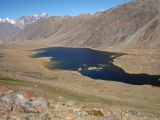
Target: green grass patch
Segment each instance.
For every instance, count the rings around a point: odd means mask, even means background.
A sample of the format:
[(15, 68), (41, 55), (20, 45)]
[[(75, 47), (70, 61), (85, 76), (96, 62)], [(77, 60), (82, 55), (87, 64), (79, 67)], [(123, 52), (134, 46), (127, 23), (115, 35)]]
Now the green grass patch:
[(86, 96), (80, 95), (71, 91), (58, 87), (46, 84), (45, 84), (38, 82), (19, 80), (12, 79), (8, 78), (0, 78), (0, 84), (3, 85), (4, 85), (12, 89), (17, 90), (25, 89), (29, 90), (28, 89), (32, 91), (34, 93), (38, 93), (36, 94), (42, 95), (46, 97), (55, 98), (59, 98), (57, 97), (61, 96), (66, 99), (71, 99), (79, 101), (84, 102), (88, 100), (88, 97)]
[[(43, 83), (24, 80), (19, 80), (7, 78), (0, 78), (0, 84), (3, 85), (7, 86), (12, 89), (17, 90), (25, 89), (29, 90), (37, 95), (41, 95), (50, 98), (58, 99), (61, 95), (64, 99), (70, 99), (81, 102), (93, 102), (102, 103), (110, 105), (114, 105), (118, 102), (107, 99), (102, 98), (95, 95), (90, 95), (83, 93), (77, 93), (73, 91), (63, 88), (47, 84)], [(125, 104), (120, 102), (119, 100), (118, 104)]]

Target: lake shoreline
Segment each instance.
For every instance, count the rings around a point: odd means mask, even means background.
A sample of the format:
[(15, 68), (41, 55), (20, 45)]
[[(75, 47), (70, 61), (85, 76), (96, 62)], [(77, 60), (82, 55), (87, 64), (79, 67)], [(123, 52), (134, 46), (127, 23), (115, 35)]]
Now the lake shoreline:
[[(52, 65), (50, 64), (48, 67), (52, 69), (59, 69), (73, 71), (79, 71), (82, 75), (93, 78), (94, 79), (111, 80), (116, 81), (132, 84), (142, 85), (145, 84), (149, 84), (153, 85), (160, 86), (160, 83), (158, 79), (160, 78), (160, 75), (156, 75), (138, 74), (131, 74), (127, 73), (122, 69), (114, 64), (115, 59), (127, 54), (120, 53), (108, 52), (95, 50), (88, 48), (79, 48), (59, 47), (52, 47), (50, 48), (46, 48), (37, 50), (41, 52), (39, 52), (34, 56), (35, 58), (44, 57), (49, 57), (50, 60), (56, 62), (58, 62), (58, 64)], [(105, 68), (101, 67), (102, 68), (97, 70), (98, 66), (97, 65), (99, 64), (105, 64), (109, 67)], [(85, 58), (86, 56), (90, 56), (90, 57)], [(93, 58), (89, 61), (87, 61), (91, 58)], [(91, 65), (89, 65), (85, 63), (89, 63)], [(86, 66), (82, 66), (83, 63)], [(91, 70), (90, 69), (90, 68), (95, 68)], [(69, 59), (71, 59), (71, 63), (70, 61)], [(62, 62), (62, 63), (60, 62), (61, 60)], [(97, 68), (95, 66), (96, 64)], [(53, 55), (55, 54), (56, 56)], [(96, 61), (93, 60), (95, 59)], [(76, 52), (77, 50), (77, 54)], [(73, 58), (73, 62), (72, 60)]]
[[(49, 47), (48, 45), (41, 45), (31, 43), (33, 44), (15, 44), (7, 45), (0, 47), (0, 54), (4, 56), (0, 58), (0, 73), (2, 76), (11, 78), (19, 80), (19, 83), (16, 84), (20, 85), (18, 89), (25, 89), (20, 83), (24, 81), (31, 81), (32, 83), (37, 82), (42, 84), (47, 84), (54, 87), (58, 88), (62, 88), (66, 91), (72, 91), (79, 96), (83, 96), (86, 94), (95, 96), (85, 103), (90, 105), (91, 108), (103, 108), (107, 110), (109, 109), (114, 111), (116, 109), (125, 109), (129, 110), (134, 108), (150, 118), (153, 118), (159, 115), (159, 101), (160, 96), (159, 91), (160, 88), (149, 85), (132, 85), (119, 82), (112, 81), (96, 80), (81, 75), (76, 72), (68, 71), (64, 70), (58, 71), (57, 70), (53, 71), (45, 67), (45, 63), (51, 61), (47, 58), (36, 58), (36, 59), (29, 57), (37, 52), (31, 50)], [(59, 98), (55, 96), (56, 91), (52, 90), (53, 96), (49, 96), (53, 99)], [(76, 96), (72, 96), (70, 97), (76, 99)], [(103, 99), (104, 102), (99, 102)], [(43, 91), (46, 93), (49, 91)], [(65, 100), (67, 98), (64, 96)], [(81, 103), (78, 101), (79, 105)], [(47, 94), (44, 95), (48, 96)], [(88, 97), (83, 97), (86, 98)]]

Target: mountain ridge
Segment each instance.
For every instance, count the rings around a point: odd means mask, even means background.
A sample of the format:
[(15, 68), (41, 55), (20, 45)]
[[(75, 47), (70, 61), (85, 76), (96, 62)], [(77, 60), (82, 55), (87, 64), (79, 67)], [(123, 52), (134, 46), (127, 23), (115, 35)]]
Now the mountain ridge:
[[(47, 44), (52, 44), (60, 46), (66, 46), (85, 47), (100, 48), (104, 49), (109, 48), (121, 48), (119, 49), (128, 48), (136, 48), (155, 49), (159, 48), (160, 43), (159, 42), (160, 36), (159, 27), (151, 27), (147, 24), (153, 24), (155, 23), (150, 23), (155, 17), (157, 22), (156, 26), (159, 26), (160, 23), (158, 17), (155, 16), (159, 16), (159, 0), (136, 0), (131, 2), (130, 2), (111, 9), (105, 11), (101, 11), (94, 14), (82, 14), (78, 16), (65, 16), (61, 17), (59, 16), (55, 16), (45, 17), (45, 19), (39, 20), (30, 24), (26, 24), (26, 27), (22, 28), (16, 35), (12, 40), (16, 42), (24, 42), (29, 41)], [(152, 32), (148, 32), (146, 35), (145, 32), (152, 30), (157, 32), (156, 33)], [(139, 34), (143, 33), (143, 35)]]
[(15, 20), (8, 18), (9, 17), (2, 19), (1, 17), (0, 19), (0, 23), (8, 23), (16, 25), (16, 26), (21, 28), (22, 29), (26, 26), (35, 22), (39, 20), (44, 19), (44, 20), (48, 18), (49, 17), (47, 13), (43, 13), (39, 14), (35, 14), (31, 16), (25, 16), (18, 18), (20, 19)]
[[(69, 16), (59, 17), (50, 17), (46, 20), (37, 22), (28, 26), (18, 34), (15, 39), (17, 41), (23, 40), (26, 41), (32, 41), (48, 43), (56, 45), (69, 46), (83, 47), (104, 48), (104, 49), (109, 47), (114, 48), (149, 48), (153, 49), (159, 47), (159, 40), (160, 36), (159, 31), (156, 36), (151, 38), (148, 43), (140, 42), (145, 41), (146, 37), (142, 37), (142, 40), (135, 40), (139, 38), (137, 38), (134, 40), (131, 40), (135, 42), (129, 42), (132, 37), (133, 36), (155, 18), (159, 13), (159, 0), (135, 0), (135, 1), (128, 3), (106, 11), (100, 12), (93, 14), (84, 14), (77, 16), (73, 17)], [(156, 37), (156, 42), (154, 42), (154, 38)], [(148, 36), (154, 36), (154, 32), (153, 34)], [(156, 45), (152, 45), (152, 43), (155, 44)], [(158, 22), (157, 26), (160, 23)], [(131, 45), (134, 43), (134, 46)]]
[(3, 18), (5, 19), (0, 18), (0, 23), (6, 23), (15, 24), (15, 21), (11, 19), (7, 18)]
[(44, 13), (40, 14), (35, 14), (31, 16), (24, 16), (20, 18), (17, 20), (16, 19), (16, 23), (14, 23), (22, 29), (26, 27), (26, 26), (35, 22), (39, 20), (43, 20), (42, 19), (44, 20), (48, 18), (48, 14)]
[(44, 20), (48, 18), (48, 14), (44, 13), (40, 14), (36, 14), (32, 16), (26, 16), (22, 17), (17, 20), (13, 20), (8, 18), (3, 18), (5, 19), (0, 18), (0, 43), (5, 43), (13, 40), (14, 37), (23, 29), (28, 25), (40, 20)]

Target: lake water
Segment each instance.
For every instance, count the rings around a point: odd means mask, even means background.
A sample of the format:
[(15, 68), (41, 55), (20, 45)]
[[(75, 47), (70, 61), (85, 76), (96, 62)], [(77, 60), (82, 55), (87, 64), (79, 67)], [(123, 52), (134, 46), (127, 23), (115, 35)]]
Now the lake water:
[(60, 47), (56, 47), (54, 48), (50, 48), (40, 49), (40, 51), (38, 54), (34, 55), (35, 58), (40, 57), (49, 57), (51, 60), (56, 61), (56, 65), (55, 63), (54, 66), (50, 66), (51, 69), (59, 69), (76, 71), (80, 72), (82, 75), (87, 76), (94, 79), (100, 79), (105, 80), (116, 81), (130, 84), (139, 85), (143, 85), (143, 84), (156, 86), (160, 86), (160, 75), (156, 75), (138, 74), (130, 74), (125, 72), (124, 70), (117, 66), (113, 64), (113, 60), (117, 57), (121, 56), (123, 54), (121, 53), (104, 52), (102, 51), (94, 50), (87, 48), (68, 48)]

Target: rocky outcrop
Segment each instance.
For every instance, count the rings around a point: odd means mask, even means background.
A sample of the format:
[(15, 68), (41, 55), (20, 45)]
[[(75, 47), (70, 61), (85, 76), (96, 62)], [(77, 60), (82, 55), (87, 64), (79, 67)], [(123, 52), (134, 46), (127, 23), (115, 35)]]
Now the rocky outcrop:
[(10, 106), (11, 106), (10, 112), (11, 111), (14, 109), (16, 109), (22, 112), (31, 112), (35, 113), (40, 112), (38, 107), (47, 108), (48, 108), (49, 104), (48, 100), (42, 97), (37, 98), (33, 99), (30, 99), (30, 96), (28, 99), (28, 96), (25, 96), (17, 92), (12, 92), (14, 91), (10, 92), (9, 92), (3, 96), (2, 96), (0, 100), (1, 100), (1, 102), (5, 103)]

